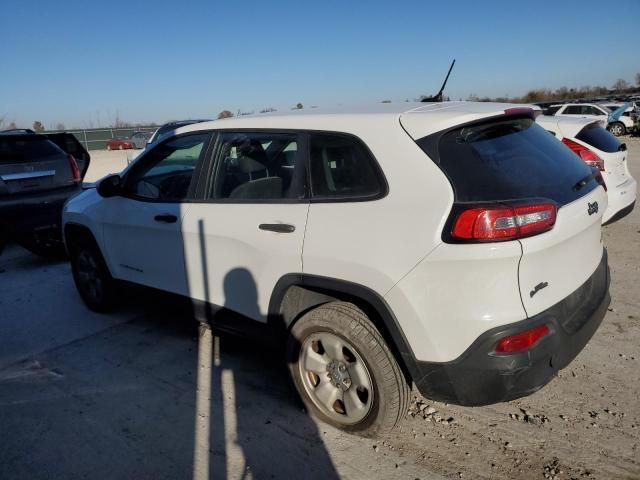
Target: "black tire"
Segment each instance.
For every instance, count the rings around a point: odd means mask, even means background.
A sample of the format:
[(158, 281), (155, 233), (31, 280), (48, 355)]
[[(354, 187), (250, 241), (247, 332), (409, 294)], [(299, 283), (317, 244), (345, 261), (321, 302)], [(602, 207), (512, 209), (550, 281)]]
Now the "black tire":
[(624, 124), (620, 122), (614, 122), (614, 123), (609, 124), (608, 129), (614, 136), (618, 137), (622, 136), (626, 134), (626, 128)]
[[(330, 302), (308, 312), (294, 324), (287, 339), (287, 362), (292, 379), (300, 396), (308, 411), (321, 420), (345, 431), (365, 437), (375, 437), (393, 429), (407, 411), (410, 393), (409, 387), (401, 369), (380, 333), (363, 311), (353, 304), (345, 302)], [(346, 421), (337, 420), (334, 412), (328, 413), (317, 405), (312, 393), (307, 392), (310, 384), (316, 376), (319, 386), (321, 381), (320, 376), (310, 371), (304, 372), (303, 348), (309, 348), (309, 339), (328, 334), (333, 338), (343, 339), (364, 364), (368, 372), (373, 394), (365, 417), (353, 424), (347, 421), (345, 402), (340, 409)], [(336, 390), (353, 388), (357, 380), (348, 379), (348, 387), (336, 387)], [(328, 382), (334, 387), (332, 374), (327, 373), (323, 382)]]
[(69, 254), (74, 282), (81, 297), (89, 309), (96, 312), (110, 312), (117, 306), (118, 292), (118, 285), (111, 275), (102, 255), (98, 247), (92, 239), (83, 238), (70, 242)]

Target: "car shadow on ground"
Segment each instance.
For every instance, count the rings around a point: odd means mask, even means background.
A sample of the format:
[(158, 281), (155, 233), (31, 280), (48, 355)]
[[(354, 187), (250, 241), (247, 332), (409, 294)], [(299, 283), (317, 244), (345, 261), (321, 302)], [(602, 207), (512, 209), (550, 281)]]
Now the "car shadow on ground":
[(284, 367), (281, 353), (260, 342), (226, 335), (217, 336), (194, 320), (187, 306), (172, 296), (133, 288), (122, 308), (143, 312), (133, 320), (34, 356), (0, 370), (0, 423), (5, 441), (0, 453), (0, 478), (270, 478), (337, 478), (337, 473), (321, 439), (315, 422), (302, 410)]

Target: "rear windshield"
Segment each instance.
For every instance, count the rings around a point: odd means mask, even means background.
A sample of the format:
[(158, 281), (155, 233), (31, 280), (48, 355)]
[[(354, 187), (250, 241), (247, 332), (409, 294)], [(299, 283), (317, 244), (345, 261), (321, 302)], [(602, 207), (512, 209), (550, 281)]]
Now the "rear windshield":
[(33, 161), (45, 160), (65, 154), (62, 150), (46, 138), (33, 135), (35, 136), (6, 137), (4, 138), (0, 137), (0, 164), (28, 162)]
[(595, 178), (580, 188), (575, 187), (579, 182), (592, 174), (592, 170), (578, 156), (529, 118), (503, 118), (470, 125), (441, 134), (430, 135), (417, 142), (423, 150), (435, 160), (451, 182), (457, 202), (488, 202), (542, 198), (550, 199), (561, 205), (572, 202), (598, 186)]
[(626, 149), (625, 148), (622, 143), (612, 134), (604, 128), (596, 124), (589, 124), (579, 132), (576, 138), (590, 145), (604, 152), (611, 153)]

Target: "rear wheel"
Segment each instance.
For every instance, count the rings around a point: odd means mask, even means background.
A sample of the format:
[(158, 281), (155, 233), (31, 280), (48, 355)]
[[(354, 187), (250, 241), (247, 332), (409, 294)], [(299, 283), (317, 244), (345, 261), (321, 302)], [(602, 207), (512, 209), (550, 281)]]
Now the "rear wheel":
[(120, 149), (118, 150), (123, 150), (124, 148), (122, 144), (120, 144), (118, 148)]
[(72, 271), (74, 282), (79, 293), (85, 303), (92, 311), (105, 312), (112, 310), (116, 305), (117, 295), (117, 283), (112, 277), (98, 248), (94, 243), (86, 240), (72, 246), (70, 254)]
[(107, 150), (109, 151), (112, 150), (111, 145), (108, 144), (107, 146)]
[(380, 333), (364, 313), (354, 304), (343, 302), (332, 302), (316, 308), (306, 314), (292, 327), (287, 343), (288, 366), (294, 383), (307, 409), (320, 419), (336, 427), (362, 436), (371, 437), (390, 430), (396, 425), (407, 408), (409, 396), (409, 387), (399, 366)]
[(608, 128), (611, 133), (615, 136), (618, 137), (626, 134), (626, 127), (620, 122), (615, 122), (611, 124), (610, 124)]

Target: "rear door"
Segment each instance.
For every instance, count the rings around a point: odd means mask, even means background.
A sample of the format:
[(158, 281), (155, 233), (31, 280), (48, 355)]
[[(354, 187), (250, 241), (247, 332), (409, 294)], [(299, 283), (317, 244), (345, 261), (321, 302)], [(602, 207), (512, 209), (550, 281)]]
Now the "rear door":
[(84, 178), (90, 164), (90, 156), (88, 152), (72, 133), (65, 132), (59, 133), (43, 134), (65, 152), (72, 155), (76, 161), (81, 173), (81, 178)]
[(21, 194), (71, 186), (75, 184), (68, 155), (42, 135), (31, 134), (12, 136), (0, 136), (0, 195)]
[(306, 147), (304, 136), (295, 132), (273, 131), (223, 131), (219, 133), (209, 180), (202, 187), (204, 199), (192, 204), (184, 216), (182, 227), (185, 245), (186, 265), (190, 297), (237, 312), (254, 320), (266, 322), (271, 295), (278, 280), (285, 274), (302, 273), (302, 250), (309, 206), (305, 185), (305, 171)]

